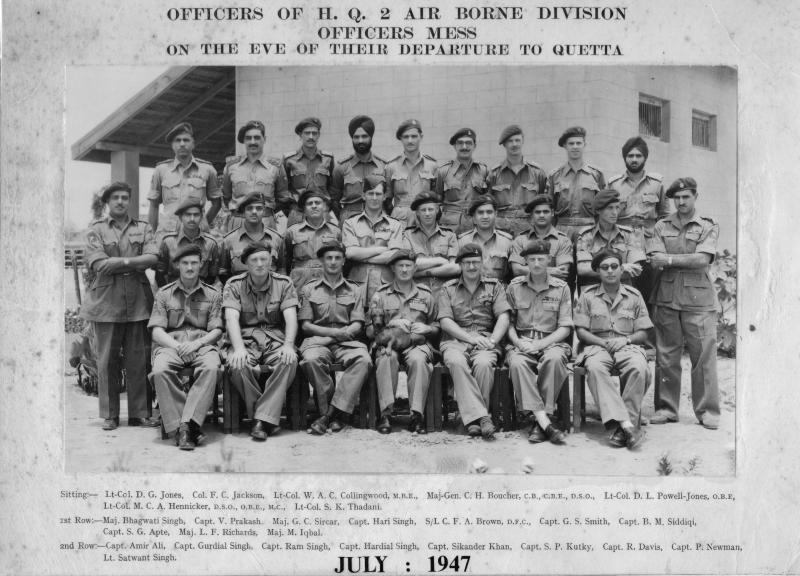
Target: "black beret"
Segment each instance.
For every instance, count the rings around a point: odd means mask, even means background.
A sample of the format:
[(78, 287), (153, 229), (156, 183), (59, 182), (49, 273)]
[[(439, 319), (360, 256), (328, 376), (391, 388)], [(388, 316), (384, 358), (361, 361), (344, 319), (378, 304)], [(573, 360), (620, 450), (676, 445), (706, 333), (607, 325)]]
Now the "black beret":
[(456, 263), (461, 262), (464, 258), (468, 258), (475, 257), (482, 258), (483, 254), (481, 246), (476, 243), (467, 243), (460, 249), (456, 258)]
[(261, 193), (257, 192), (251, 192), (241, 200), (236, 209), (237, 213), (242, 214), (244, 213), (244, 209), (251, 204), (260, 202), (266, 206), (264, 197)]
[(474, 216), (474, 214), (478, 208), (484, 205), (492, 205), (495, 210), (497, 209), (497, 203), (493, 196), (487, 195), (482, 195), (475, 199), (471, 204), (468, 210), (468, 216)]
[(592, 202), (593, 210), (596, 212), (603, 209), (613, 202), (620, 202), (620, 197), (618, 191), (611, 189), (603, 189), (596, 194)]
[(623, 256), (619, 252), (606, 248), (605, 248), (593, 256), (591, 263), (591, 268), (593, 271), (597, 271), (601, 263), (607, 259), (614, 258), (618, 260), (621, 265), (624, 261)]
[(165, 141), (167, 144), (171, 144), (174, 138), (178, 135), (182, 133), (187, 133), (191, 136), (194, 137), (192, 125), (187, 122), (182, 122), (173, 127), (167, 134), (165, 137)]
[(298, 205), (301, 209), (304, 208), (306, 202), (309, 198), (313, 197), (317, 197), (323, 200), (330, 205), (330, 199), (329, 195), (325, 192), (321, 190), (316, 190), (308, 189), (302, 193), (298, 201)]
[(691, 177), (685, 177), (675, 180), (666, 191), (665, 194), (667, 198), (672, 198), (675, 193), (685, 190), (689, 190), (697, 192), (697, 182)]
[(624, 159), (632, 149), (635, 148), (639, 149), (643, 156), (646, 158), (649, 156), (649, 149), (647, 144), (645, 140), (638, 136), (629, 138), (622, 147), (622, 155)]
[(536, 239), (527, 243), (521, 254), (522, 258), (528, 255), (549, 255), (551, 246), (549, 241)]
[(189, 243), (191, 244), (184, 245), (178, 248), (172, 258), (172, 262), (176, 263), (182, 258), (189, 255), (196, 255), (202, 258), (202, 251), (199, 245)]
[(427, 203), (434, 203), (438, 204), (440, 200), (437, 194), (426, 192), (424, 192), (417, 195), (412, 202), (410, 206), (411, 210), (416, 210), (420, 206)]
[(240, 256), (240, 261), (244, 264), (246, 264), (248, 259), (252, 254), (263, 251), (269, 252), (271, 253), (272, 248), (271, 244), (267, 239), (262, 241), (248, 244), (243, 250)]
[(472, 139), (475, 144), (477, 142), (476, 135), (473, 129), (467, 128), (461, 128), (450, 138), (449, 143), (451, 146), (455, 144), (458, 139), (462, 137), (468, 137)]
[(386, 265), (391, 266), (401, 260), (409, 260), (415, 263), (417, 256), (415, 253), (405, 249), (398, 249), (389, 260)]
[(509, 138), (515, 135), (522, 135), (523, 133), (522, 129), (519, 125), (513, 124), (503, 129), (500, 135), (498, 143), (499, 145), (503, 145)]
[(339, 251), (342, 255), (346, 255), (346, 250), (344, 246), (341, 242), (337, 241), (332, 241), (324, 244), (317, 250), (316, 255), (319, 259), (326, 253), (330, 251)]
[(246, 132), (252, 129), (257, 129), (261, 132), (262, 136), (265, 136), (265, 125), (261, 121), (255, 120), (250, 120), (244, 125), (239, 129), (237, 136), (237, 141), (240, 143), (244, 143), (244, 139)]
[(350, 120), (348, 127), (348, 132), (351, 138), (355, 135), (354, 134), (358, 128), (362, 128), (371, 137), (374, 135), (375, 129), (374, 121), (369, 117), (364, 115), (359, 115)]
[(568, 139), (572, 137), (580, 137), (585, 139), (586, 135), (586, 131), (583, 127), (579, 126), (574, 126), (565, 130), (558, 140), (558, 146), (563, 147)]
[(529, 214), (532, 213), (535, 208), (540, 205), (546, 205), (553, 209), (553, 202), (551, 197), (543, 194), (539, 194), (532, 199), (525, 207), (525, 212)]
[(103, 189), (101, 196), (102, 201), (107, 203), (109, 198), (110, 194), (116, 191), (127, 191), (130, 197), (132, 191), (131, 187), (126, 183), (121, 181), (117, 181), (110, 184)]
[(203, 203), (197, 198), (188, 197), (182, 201), (175, 210), (174, 214), (179, 216), (186, 210), (193, 207), (197, 207), (202, 211), (204, 207)]
[(396, 138), (399, 140), (406, 131), (412, 128), (416, 128), (422, 135), (422, 129), (421, 124), (418, 120), (414, 119), (409, 119), (402, 122), (397, 129), (396, 134)]
[(313, 117), (307, 117), (302, 120), (295, 126), (294, 130), (297, 135), (300, 135), (304, 129), (310, 126), (314, 126), (317, 130), (321, 130), (322, 123), (319, 118)]

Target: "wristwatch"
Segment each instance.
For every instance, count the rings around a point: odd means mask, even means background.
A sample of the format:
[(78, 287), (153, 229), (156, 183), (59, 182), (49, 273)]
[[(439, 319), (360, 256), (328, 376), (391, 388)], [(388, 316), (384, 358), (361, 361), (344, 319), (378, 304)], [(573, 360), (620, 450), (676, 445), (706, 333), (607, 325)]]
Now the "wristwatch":
[(130, 261), (129, 258), (123, 258), (123, 265), (127, 267), (131, 266), (130, 265)]
[(672, 256), (669, 256), (668, 259), (668, 266), (672, 267), (673, 260)]

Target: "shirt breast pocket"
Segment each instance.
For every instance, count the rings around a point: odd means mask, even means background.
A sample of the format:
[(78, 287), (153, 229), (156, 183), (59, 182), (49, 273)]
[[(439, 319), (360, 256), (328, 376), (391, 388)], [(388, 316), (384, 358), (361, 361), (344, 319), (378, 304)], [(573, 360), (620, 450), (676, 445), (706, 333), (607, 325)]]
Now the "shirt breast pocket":
[(634, 312), (629, 310), (621, 310), (614, 321), (614, 331), (626, 335), (632, 334), (634, 330)]
[(700, 240), (701, 236), (701, 230), (690, 230), (685, 233), (687, 251), (690, 253), (694, 252), (695, 249)]
[(134, 255), (138, 256), (142, 254), (142, 250), (145, 238), (144, 237), (144, 231), (134, 230), (129, 234), (128, 239), (131, 245), (131, 248)]
[(314, 174), (315, 182), (318, 186), (323, 187), (327, 187), (330, 176), (330, 171), (326, 168), (321, 166), (316, 169)]
[(539, 186), (537, 182), (533, 182), (522, 183), (520, 187), (523, 197), (526, 201), (531, 199), (535, 196), (539, 194)]
[(408, 183), (408, 179), (407, 174), (395, 172), (391, 177), (391, 186), (393, 194), (398, 195), (403, 195), (407, 194), (409, 190)]
[(374, 245), (383, 246), (387, 246), (391, 235), (391, 231), (389, 230), (374, 231)]
[(602, 332), (609, 331), (611, 327), (611, 323), (609, 318), (607, 314), (603, 313), (591, 312), (590, 317), (590, 332)]
[(195, 319), (198, 328), (205, 329), (207, 325), (209, 316), (210, 303), (204, 302), (190, 303), (190, 312), (193, 319)]
[(348, 294), (336, 296), (337, 307), (343, 312), (342, 317), (338, 320), (345, 322), (349, 322), (350, 316), (355, 304), (355, 296)]
[(423, 302), (412, 301), (409, 305), (410, 310), (411, 309), (414, 321), (427, 322), (427, 316), (428, 306)]
[(582, 202), (584, 211), (588, 214), (594, 214), (593, 203), (594, 199), (599, 190), (597, 185), (593, 180), (592, 183), (586, 183), (582, 188), (581, 195), (582, 193)]
[(183, 322), (184, 310), (181, 308), (171, 308), (167, 310), (168, 324), (168, 328), (176, 328), (180, 327)]
[(293, 255), (295, 259), (302, 260), (307, 260), (316, 256), (312, 254), (312, 248), (311, 244), (312, 236), (309, 234), (298, 234), (293, 239)]
[(509, 197), (511, 188), (510, 184), (496, 184), (491, 187), (491, 191), (494, 196), (501, 206), (507, 206), (509, 203)]
[(178, 201), (180, 197), (180, 192), (181, 178), (177, 173), (171, 172), (164, 177), (162, 181), (162, 203), (166, 205)]
[(280, 308), (281, 303), (280, 300), (274, 299), (276, 300), (270, 299), (267, 305), (267, 323), (273, 326), (277, 326), (282, 324), (282, 312)]
[(658, 194), (651, 191), (647, 191), (642, 194), (642, 202), (647, 205), (652, 206), (658, 204), (659, 200)]
[(324, 295), (313, 294), (309, 299), (314, 315), (314, 320), (327, 319), (330, 311), (329, 298)]

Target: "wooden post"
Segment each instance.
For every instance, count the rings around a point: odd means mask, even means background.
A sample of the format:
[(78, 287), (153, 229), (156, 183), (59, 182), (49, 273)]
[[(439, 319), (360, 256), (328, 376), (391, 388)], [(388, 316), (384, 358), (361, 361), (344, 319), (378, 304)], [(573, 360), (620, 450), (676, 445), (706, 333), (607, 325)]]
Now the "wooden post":
[(131, 218), (139, 219), (139, 165), (140, 155), (138, 150), (120, 150), (111, 152), (111, 181), (123, 181), (130, 185), (132, 190), (129, 211)]

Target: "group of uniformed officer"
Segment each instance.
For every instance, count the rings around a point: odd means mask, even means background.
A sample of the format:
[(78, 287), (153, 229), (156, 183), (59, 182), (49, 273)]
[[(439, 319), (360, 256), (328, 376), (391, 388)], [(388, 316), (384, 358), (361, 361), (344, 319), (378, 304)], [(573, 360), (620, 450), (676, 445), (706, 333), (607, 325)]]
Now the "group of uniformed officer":
[[(109, 215), (90, 224), (86, 262), (95, 274), (81, 314), (96, 325), (100, 414), (108, 431), (119, 426), (118, 353), (122, 346), (127, 376), (129, 425), (163, 425), (181, 449), (192, 449), (203, 440), (202, 426), (223, 362), (253, 421), (251, 437), (264, 441), (278, 426), (286, 391), (299, 365), (313, 386), (320, 415), (308, 428), (314, 435), (343, 429), (374, 362), (380, 408), (378, 431), (389, 434), (400, 365), (407, 369), (411, 432), (425, 433), (422, 417), (437, 347), (451, 374), (460, 414), (469, 435), (491, 439), (496, 431), (488, 410), (495, 369), (502, 360), (508, 364), (520, 417), (529, 427), (529, 441), (563, 443), (565, 436), (551, 421), (556, 399), (567, 380), (574, 328), (582, 348), (575, 362), (584, 365), (612, 445), (634, 447), (641, 441), (641, 404), (649, 381), (644, 346), (653, 325), (661, 377), (652, 424), (678, 421), (683, 346), (690, 352), (694, 413), (705, 428), (718, 428), (719, 408), (716, 374), (716, 295), (707, 271), (716, 253), (717, 223), (696, 213), (697, 182), (679, 177), (665, 192), (661, 176), (644, 171), (649, 149), (643, 138), (631, 137), (621, 148), (627, 171), (606, 181), (601, 171), (583, 160), (587, 132), (579, 126), (567, 129), (557, 143), (566, 150), (567, 162), (549, 175), (523, 155), (524, 135), (519, 125), (505, 127), (499, 137), (507, 158), (492, 170), (472, 158), (478, 136), (466, 127), (451, 136), (456, 158), (441, 165), (420, 151), (423, 129), (417, 120), (404, 120), (395, 132), (404, 152), (387, 163), (371, 153), (374, 120), (358, 115), (347, 125), (355, 154), (338, 162), (318, 148), (321, 120), (307, 117), (295, 126), (301, 147), (278, 161), (263, 154), (267, 127), (255, 119), (244, 124), (237, 134), (246, 154), (226, 163), (220, 189), (213, 166), (193, 156), (194, 132), (188, 122), (177, 125), (166, 137), (176, 156), (157, 165), (153, 175), (148, 223), (129, 218), (130, 186), (117, 181), (101, 193)], [(151, 337), (153, 378), (162, 420), (149, 419), (145, 391)], [(154, 268), (160, 289), (153, 299), (145, 269)], [(213, 223), (223, 204), (229, 211), (220, 236)], [(195, 371), (190, 388), (178, 374), (188, 366)], [(336, 383), (329, 370), (334, 361), (346, 368)], [(288, 219), (283, 234), (275, 228), (281, 212)], [(614, 368), (623, 382), (622, 393), (612, 382)]]

